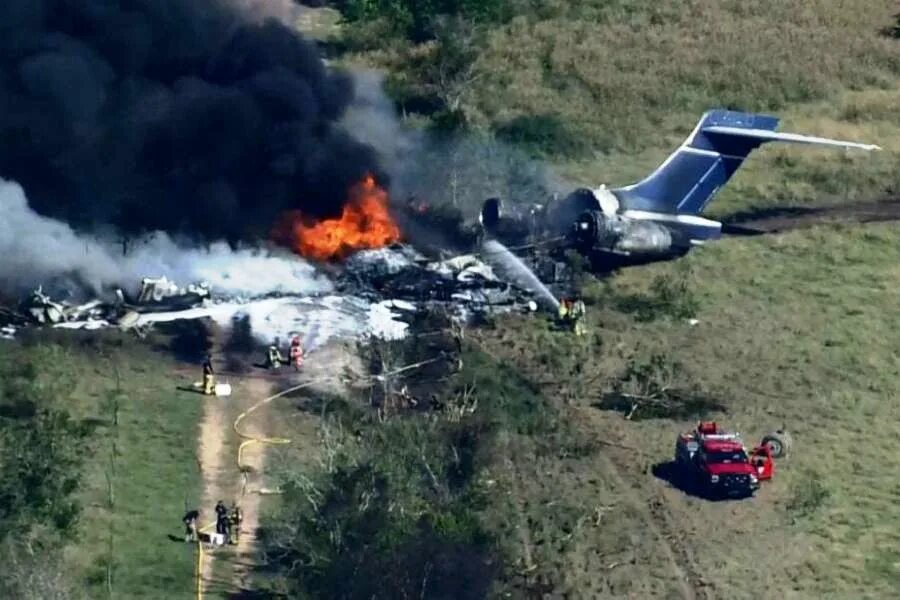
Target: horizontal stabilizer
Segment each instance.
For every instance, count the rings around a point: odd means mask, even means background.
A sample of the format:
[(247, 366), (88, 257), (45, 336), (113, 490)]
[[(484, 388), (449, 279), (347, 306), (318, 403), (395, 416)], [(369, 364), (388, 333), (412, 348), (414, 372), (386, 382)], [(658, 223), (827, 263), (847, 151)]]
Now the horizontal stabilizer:
[(721, 110), (713, 110), (705, 113), (688, 137), (655, 171), (639, 182), (622, 188), (611, 190), (625, 211), (641, 211), (647, 213), (678, 215), (700, 215), (721, 187), (726, 184), (754, 149), (767, 142), (781, 142), (811, 144), (867, 150), (879, 150), (878, 145), (853, 142), (775, 131), (779, 123), (779, 118), (767, 115)]
[(719, 126), (710, 126), (702, 129), (703, 133), (708, 133), (752, 138), (763, 141), (778, 141), (794, 143), (826, 145), (867, 150), (881, 150), (880, 146), (872, 144), (867, 144), (798, 134), (778, 132), (760, 129), (745, 129), (737, 127)]

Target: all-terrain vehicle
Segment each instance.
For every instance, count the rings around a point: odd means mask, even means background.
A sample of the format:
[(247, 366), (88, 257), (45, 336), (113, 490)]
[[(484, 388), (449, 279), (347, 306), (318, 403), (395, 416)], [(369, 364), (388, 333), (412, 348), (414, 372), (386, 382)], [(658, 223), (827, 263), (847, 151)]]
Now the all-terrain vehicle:
[(774, 458), (785, 456), (789, 443), (789, 437), (783, 432), (768, 435), (748, 453), (738, 433), (721, 430), (715, 422), (700, 422), (695, 430), (680, 434), (676, 442), (675, 453), (675, 463), (682, 481), (703, 495), (709, 497), (749, 497), (758, 489), (761, 481), (771, 479), (774, 474)]

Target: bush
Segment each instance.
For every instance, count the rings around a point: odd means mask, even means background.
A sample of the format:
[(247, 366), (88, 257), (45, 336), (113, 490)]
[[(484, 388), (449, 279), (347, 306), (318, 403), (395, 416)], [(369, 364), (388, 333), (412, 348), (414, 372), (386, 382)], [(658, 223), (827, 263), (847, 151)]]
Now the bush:
[(888, 36), (896, 39), (900, 39), (900, 14), (896, 14), (894, 18), (895, 18), (895, 23), (887, 28), (885, 32)]
[(511, 1), (507, 0), (342, 0), (337, 6), (347, 20), (351, 22), (370, 21), (380, 19), (392, 24), (397, 32), (414, 41), (419, 42), (434, 38), (435, 34), (434, 25), (436, 20), (444, 16), (462, 17), (473, 22), (501, 22), (510, 18), (512, 11)]
[(788, 502), (787, 508), (798, 517), (805, 517), (810, 515), (820, 509), (827, 501), (831, 494), (830, 490), (821, 482), (821, 477), (814, 473), (808, 472), (795, 481), (792, 487), (792, 496)]
[(665, 354), (655, 353), (645, 359), (630, 359), (622, 373), (613, 382), (611, 390), (603, 395), (598, 405), (599, 408), (621, 412), (629, 419), (638, 420), (656, 418), (681, 419), (705, 417), (716, 411), (722, 411), (726, 408), (706, 392), (689, 388), (688, 377), (680, 363), (669, 360)]
[(581, 136), (571, 130), (565, 121), (555, 114), (539, 114), (537, 115), (521, 115), (496, 126), (497, 137), (505, 141), (519, 145), (534, 153), (548, 155), (553, 155), (570, 158), (577, 158), (585, 155), (588, 149)]
[(638, 321), (647, 322), (666, 316), (676, 319), (687, 319), (695, 317), (699, 309), (699, 303), (692, 286), (690, 268), (685, 266), (678, 266), (674, 273), (660, 274), (653, 279), (648, 294), (619, 295), (615, 297), (614, 306), (620, 311), (633, 314)]

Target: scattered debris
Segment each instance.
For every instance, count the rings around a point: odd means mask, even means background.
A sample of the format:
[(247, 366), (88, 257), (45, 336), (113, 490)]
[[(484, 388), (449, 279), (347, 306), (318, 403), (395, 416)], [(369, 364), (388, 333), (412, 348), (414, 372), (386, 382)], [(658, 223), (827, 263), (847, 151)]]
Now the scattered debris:
[[(180, 286), (166, 277), (144, 278), (138, 293), (132, 296), (120, 289), (110, 302), (98, 299), (76, 306), (53, 299), (39, 288), (22, 301), (18, 311), (0, 308), (0, 326), (17, 328), (32, 325), (88, 330), (115, 327), (143, 334), (155, 323), (188, 319), (209, 318), (225, 324), (238, 315), (248, 315), (254, 335), (268, 343), (277, 337), (288, 338), (292, 332), (303, 331), (305, 348), (314, 348), (331, 338), (352, 339), (371, 337), (388, 340), (400, 339), (407, 335), (410, 324), (422, 310), (439, 309), (453, 320), (467, 322), (485, 315), (512, 311), (533, 312), (538, 308), (530, 293), (500, 279), (490, 266), (471, 253), (442, 260), (430, 260), (407, 245), (394, 246), (357, 253), (340, 266), (331, 265), (326, 268), (333, 274), (337, 293), (313, 296), (290, 295), (274, 292), (258, 297), (244, 298), (217, 294), (206, 282)], [(4, 336), (12, 336), (15, 330), (4, 330)]]
[(94, 300), (82, 305), (72, 306), (68, 303), (63, 301), (59, 302), (53, 300), (39, 287), (26, 298), (22, 302), (19, 307), (21, 314), (35, 324), (54, 324), (62, 322), (104, 318), (110, 310), (98, 300)]
[(117, 290), (118, 303), (123, 306), (141, 312), (184, 310), (202, 305), (211, 298), (211, 289), (207, 282), (194, 283), (182, 288), (163, 276), (158, 278), (142, 278), (140, 291), (136, 297), (132, 299), (122, 290)]

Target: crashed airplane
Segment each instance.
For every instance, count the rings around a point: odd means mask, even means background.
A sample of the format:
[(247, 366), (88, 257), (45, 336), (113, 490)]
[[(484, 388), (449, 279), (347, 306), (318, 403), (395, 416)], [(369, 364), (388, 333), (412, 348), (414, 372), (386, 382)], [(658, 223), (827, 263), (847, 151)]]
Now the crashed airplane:
[(705, 113), (686, 140), (654, 171), (641, 181), (621, 188), (578, 189), (554, 205), (532, 209), (526, 214), (504, 215), (502, 202), (496, 198), (488, 199), (482, 207), (480, 222), (486, 233), (506, 243), (516, 244), (543, 236), (558, 241), (557, 247), (575, 248), (601, 268), (643, 263), (682, 256), (693, 247), (720, 238), (723, 223), (700, 216), (721, 187), (726, 184), (755, 148), (772, 141), (877, 150), (879, 146), (775, 131), (780, 120), (772, 116), (713, 109)]

